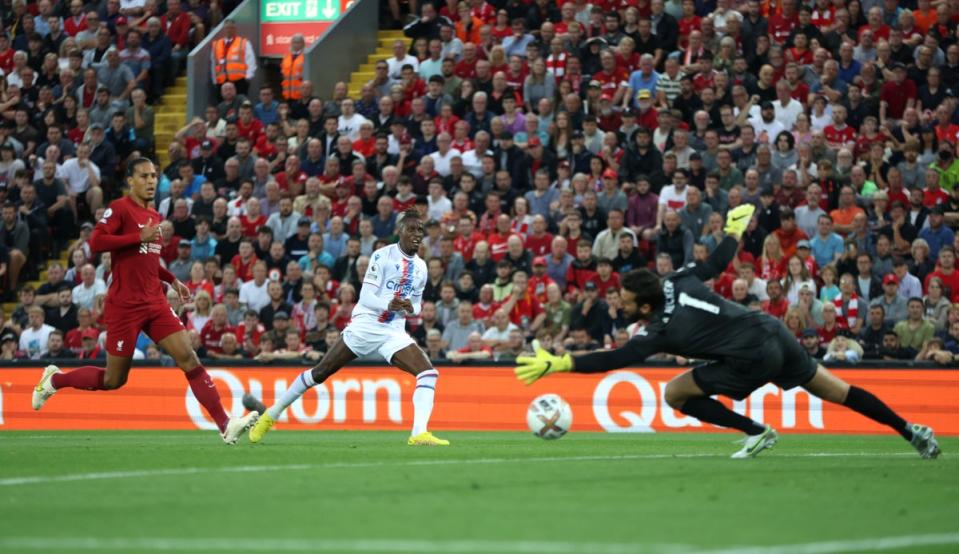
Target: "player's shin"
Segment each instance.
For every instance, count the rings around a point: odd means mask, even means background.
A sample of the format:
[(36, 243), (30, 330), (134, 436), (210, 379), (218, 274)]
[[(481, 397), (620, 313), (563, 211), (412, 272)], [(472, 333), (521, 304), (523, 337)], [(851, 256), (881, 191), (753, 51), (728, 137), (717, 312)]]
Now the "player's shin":
[(427, 431), (427, 429), (433, 406), (435, 394), (435, 389), (438, 379), (438, 371), (435, 369), (430, 369), (416, 374), (416, 385), (414, 389), (412, 398), (414, 409), (413, 425), (411, 435), (416, 436)]
[(873, 420), (891, 427), (908, 441), (912, 441), (913, 433), (910, 425), (883, 402), (871, 393), (861, 388), (851, 385), (843, 405)]
[(300, 374), (293, 382), (290, 386), (276, 402), (276, 403), (267, 410), (269, 417), (276, 421), (280, 417), (285, 409), (299, 398), (310, 388), (317, 384), (313, 376), (313, 369), (308, 369)]
[(51, 383), (54, 389), (68, 388), (72, 388), (84, 390), (105, 390), (103, 383), (105, 371), (103, 368), (92, 366), (83, 366), (68, 372), (54, 374), (51, 378)]
[(199, 365), (192, 370), (185, 373), (185, 376), (196, 399), (202, 405), (209, 415), (215, 422), (221, 433), (225, 430), (229, 421), (229, 417), (223, 408), (220, 397), (215, 385), (205, 369), (202, 365)]
[(703, 396), (688, 398), (680, 409), (682, 413), (695, 417), (701, 421), (729, 428), (737, 429), (749, 435), (758, 435), (763, 433), (766, 428), (749, 418), (734, 412), (713, 398)]

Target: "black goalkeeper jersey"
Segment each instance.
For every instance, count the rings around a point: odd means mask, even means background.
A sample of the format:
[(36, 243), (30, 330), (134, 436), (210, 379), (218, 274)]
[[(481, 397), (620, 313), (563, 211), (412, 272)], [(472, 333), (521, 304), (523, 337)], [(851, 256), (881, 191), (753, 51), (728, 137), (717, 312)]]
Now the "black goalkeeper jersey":
[(729, 362), (736, 365), (748, 362), (756, 362), (762, 360), (764, 340), (778, 340), (779, 321), (765, 313), (748, 310), (742, 306), (726, 300), (709, 289), (703, 282), (714, 277), (723, 271), (735, 254), (739, 242), (728, 236), (716, 249), (706, 262), (691, 263), (665, 277), (662, 284), (665, 301), (663, 307), (652, 315), (649, 321), (624, 347), (617, 350), (591, 354), (576, 358), (576, 372), (600, 372), (642, 362), (652, 355), (663, 352), (691, 358)]

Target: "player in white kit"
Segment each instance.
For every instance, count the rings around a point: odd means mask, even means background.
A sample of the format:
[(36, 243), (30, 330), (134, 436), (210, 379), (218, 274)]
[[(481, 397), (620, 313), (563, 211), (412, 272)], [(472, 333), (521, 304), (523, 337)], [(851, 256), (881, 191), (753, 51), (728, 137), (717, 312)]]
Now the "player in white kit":
[(417, 377), (413, 394), (414, 414), (412, 432), (407, 444), (417, 446), (447, 446), (450, 442), (436, 437), (426, 429), (432, 409), (438, 375), (427, 356), (405, 331), (405, 321), (408, 314), (416, 315), (420, 313), (423, 293), (427, 279), (426, 264), (417, 254), (424, 235), (424, 228), (417, 209), (406, 210), (398, 225), (399, 242), (382, 248), (374, 252), (363, 280), (359, 300), (353, 310), (350, 324), (345, 328), (339, 341), (332, 346), (316, 367), (302, 373), (276, 403), (265, 412), (249, 433), (250, 442), (259, 442), (272, 427), (285, 409), (312, 387), (323, 382), (349, 362), (359, 357), (376, 352), (387, 362)]

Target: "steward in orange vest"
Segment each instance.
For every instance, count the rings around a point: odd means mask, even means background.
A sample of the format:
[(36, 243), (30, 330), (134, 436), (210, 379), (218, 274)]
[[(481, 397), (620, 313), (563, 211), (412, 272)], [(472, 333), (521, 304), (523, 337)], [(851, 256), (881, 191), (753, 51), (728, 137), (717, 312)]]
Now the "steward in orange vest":
[(284, 56), (281, 63), (282, 85), (282, 95), (285, 100), (290, 101), (300, 100), (302, 96), (303, 71), (305, 48), (305, 41), (302, 34), (295, 34), (291, 39), (291, 51)]
[[(236, 85), (238, 93), (244, 95), (248, 92), (249, 84), (247, 76), (251, 69), (256, 70), (255, 61), (248, 59), (247, 53), (250, 46), (248, 40), (236, 34), (236, 23), (229, 19), (224, 22), (224, 29), (226, 36), (213, 42), (211, 54), (211, 60), (213, 68), (212, 75), (215, 85), (219, 87), (226, 82), (231, 82)], [(254, 65), (250, 67), (251, 61)]]

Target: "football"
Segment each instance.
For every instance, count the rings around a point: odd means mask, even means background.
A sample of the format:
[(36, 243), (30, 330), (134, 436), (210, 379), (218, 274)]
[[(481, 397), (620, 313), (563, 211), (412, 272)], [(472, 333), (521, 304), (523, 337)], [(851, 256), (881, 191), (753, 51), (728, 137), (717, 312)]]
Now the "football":
[(563, 437), (569, 430), (572, 424), (573, 418), (571, 407), (563, 398), (556, 394), (544, 394), (534, 399), (528, 407), (527, 416), (528, 427), (533, 434), (542, 439), (553, 440)]

